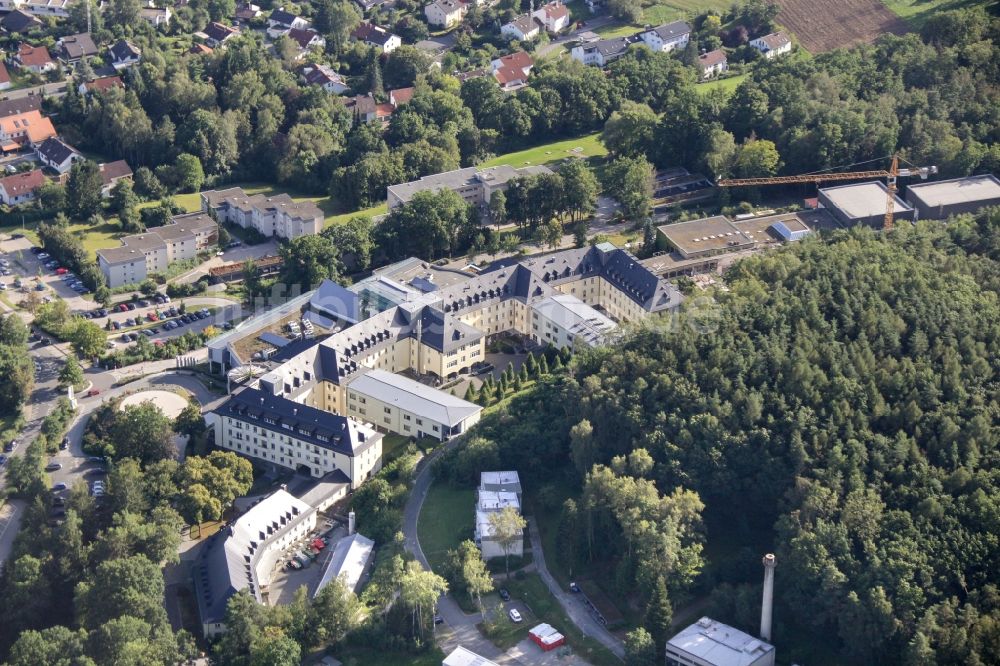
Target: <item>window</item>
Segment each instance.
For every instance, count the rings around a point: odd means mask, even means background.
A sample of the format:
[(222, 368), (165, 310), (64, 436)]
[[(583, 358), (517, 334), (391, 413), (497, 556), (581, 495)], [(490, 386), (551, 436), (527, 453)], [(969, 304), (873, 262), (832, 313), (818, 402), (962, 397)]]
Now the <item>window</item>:
[(416, 423), (418, 426), (422, 426), (423, 424), (423, 420), (418, 418), (417, 420), (416, 418)]
[(405, 414), (404, 413), (403, 418), (405, 421), (409, 421), (411, 420), (411, 416), (409, 414)]
[(389, 414), (391, 413), (391, 409), (388, 407), (384, 407), (384, 412), (385, 414)]

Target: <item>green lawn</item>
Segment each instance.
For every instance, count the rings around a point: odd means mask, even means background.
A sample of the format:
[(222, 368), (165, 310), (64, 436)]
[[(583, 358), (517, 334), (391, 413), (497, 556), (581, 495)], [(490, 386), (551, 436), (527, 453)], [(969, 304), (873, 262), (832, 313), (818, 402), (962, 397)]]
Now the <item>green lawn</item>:
[(383, 464), (387, 464), (397, 458), (405, 452), (409, 443), (412, 441), (412, 437), (391, 433), (383, 436), (383, 449), (382, 454), (383, 460)]
[(418, 533), (421, 547), (433, 570), (440, 571), (447, 551), (458, 547), (463, 540), (473, 538), (474, 533), (475, 494), (472, 488), (455, 489), (445, 483), (433, 483), (429, 490), (421, 511), (418, 522)]
[[(636, 24), (616, 24), (599, 27), (592, 31), (606, 39), (630, 35), (644, 29), (646, 24), (657, 26), (674, 21), (693, 18), (700, 14), (713, 10), (721, 14), (728, 10), (733, 3), (728, 0), (661, 0), (648, 7), (644, 7), (641, 22)], [(585, 21), (587, 16), (582, 16)]]
[(578, 138), (562, 140), (528, 149), (505, 154), (483, 163), (482, 167), (509, 165), (516, 168), (531, 165), (537, 165), (551, 163), (571, 156), (586, 157), (605, 156), (608, 150), (599, 141), (599, 132)]
[(702, 94), (706, 94), (713, 90), (722, 90), (731, 95), (739, 85), (747, 78), (748, 74), (745, 73), (740, 75), (727, 78), (717, 79), (703, 83), (700, 83), (695, 86), (695, 90)]
[(512, 579), (505, 585), (514, 599), (524, 602), (539, 620), (550, 624), (566, 636), (567, 642), (574, 652), (595, 666), (620, 666), (622, 662), (595, 639), (584, 636), (569, 619), (564, 611), (537, 574), (530, 574), (522, 580)]
[(952, 10), (976, 6), (987, 6), (995, 3), (981, 0), (882, 0), (883, 4), (892, 12), (905, 20), (915, 29), (919, 29), (927, 19), (937, 12)]

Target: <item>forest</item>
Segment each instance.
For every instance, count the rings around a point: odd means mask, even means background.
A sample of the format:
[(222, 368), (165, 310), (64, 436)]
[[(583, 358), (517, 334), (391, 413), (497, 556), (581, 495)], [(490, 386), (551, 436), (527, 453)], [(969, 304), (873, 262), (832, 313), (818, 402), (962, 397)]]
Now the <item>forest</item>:
[(518, 469), (542, 509), (560, 512), (557, 557), (564, 568), (598, 579), (622, 605), (659, 607), (656, 581), (664, 578), (674, 608), (705, 597), (713, 616), (756, 634), (763, 552), (778, 554), (774, 639), (784, 660), (819, 663), (986, 664), (1000, 661), (1000, 558), (998, 450), (1000, 319), (1000, 208), (979, 215), (897, 229), (888, 237), (857, 228), (742, 261), (725, 275), (726, 290), (713, 292), (714, 305), (634, 329), (620, 344), (577, 356), (566, 372), (541, 383), (480, 423), (476, 450), (453, 456), (451, 476), (472, 476), (493, 463)]

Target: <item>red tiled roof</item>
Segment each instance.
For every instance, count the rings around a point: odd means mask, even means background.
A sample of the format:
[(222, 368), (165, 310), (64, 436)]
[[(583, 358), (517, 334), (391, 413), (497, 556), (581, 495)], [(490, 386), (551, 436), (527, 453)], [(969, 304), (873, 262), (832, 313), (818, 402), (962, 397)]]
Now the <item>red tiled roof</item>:
[(701, 55), (699, 57), (699, 63), (701, 66), (706, 68), (718, 65), (727, 61), (726, 55), (720, 48)]
[(527, 78), (522, 69), (514, 67), (508, 67), (501, 67), (494, 72), (494, 76), (501, 85), (507, 85), (513, 82), (525, 80)]
[(189, 53), (198, 55), (205, 54), (211, 54), (215, 50), (203, 44), (196, 43), (189, 49)]
[(47, 181), (41, 170), (36, 169), (28, 172), (20, 173), (16, 174), (0, 179), (0, 184), (7, 193), (9, 197), (16, 197), (28, 192), (32, 192), (42, 186)]
[(294, 28), (289, 30), (288, 37), (297, 43), (302, 49), (309, 48), (310, 42), (319, 34), (312, 30)]
[(43, 66), (53, 62), (51, 57), (46, 47), (42, 46), (36, 47), (22, 43), (19, 47), (17, 57), (18, 61), (24, 66), (28, 67), (33, 66)]
[(379, 118), (386, 118), (391, 117), (395, 109), (393, 105), (388, 103), (376, 104), (376, 116)]
[(547, 17), (553, 20), (557, 20), (569, 15), (568, 8), (560, 2), (552, 2), (540, 8), (545, 12)]
[(411, 100), (414, 94), (415, 90), (412, 86), (406, 88), (394, 89), (389, 92), (390, 102), (396, 106), (397, 106), (407, 103)]
[(109, 76), (99, 78), (84, 84), (87, 91), (94, 92), (103, 92), (113, 88), (125, 88), (124, 84), (122, 80), (119, 76)]
[(499, 58), (501, 64), (499, 68), (510, 67), (523, 70), (527, 68), (533, 67), (533, 60), (527, 52), (523, 51), (519, 51)]

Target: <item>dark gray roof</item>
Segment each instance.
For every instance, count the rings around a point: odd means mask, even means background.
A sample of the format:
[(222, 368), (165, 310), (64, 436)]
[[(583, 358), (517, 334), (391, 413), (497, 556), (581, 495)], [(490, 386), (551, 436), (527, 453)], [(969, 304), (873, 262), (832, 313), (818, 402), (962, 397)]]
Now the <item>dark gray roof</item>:
[(357, 294), (330, 280), (324, 280), (310, 299), (310, 308), (337, 320), (355, 323), (360, 320), (360, 301)]
[(230, 566), (232, 561), (224, 547), (228, 534), (225, 529), (213, 535), (202, 547), (204, 549), (192, 568), (193, 583), (201, 621), (206, 624), (220, 623), (224, 621), (229, 599), (238, 591), (233, 582), (247, 578), (245, 571), (235, 570)]
[[(230, 417), (256, 426), (281, 432), (288, 429), (283, 426), (290, 426), (294, 437), (328, 450), (351, 456), (367, 448), (375, 438), (367, 438), (348, 418), (302, 404), (252, 388), (247, 388), (232, 397), (214, 411), (221, 417)], [(268, 423), (265, 419), (274, 420), (274, 424)]]
[(618, 37), (616, 38), (602, 40), (588, 44), (583, 48), (587, 52), (600, 52), (605, 58), (619, 55), (625, 52), (634, 41), (631, 37)]
[(288, 345), (291, 341), (287, 338), (268, 331), (265, 331), (259, 335), (260, 340), (277, 348), (282, 348)]
[(28, 96), (6, 100), (0, 100), (0, 118), (29, 112), (29, 111), (41, 109), (41, 96), (37, 95), (30, 95)]
[(27, 32), (42, 25), (41, 21), (37, 18), (20, 10), (14, 10), (8, 14), (0, 21), (0, 25), (6, 31), (10, 33), (20, 33)]
[(122, 62), (134, 58), (139, 58), (142, 52), (135, 46), (126, 40), (120, 40), (110, 47), (110, 52), (115, 61)]
[(686, 21), (676, 21), (674, 22), (659, 26), (647, 32), (654, 32), (664, 41), (670, 40), (682, 35), (691, 33), (692, 28)]
[(99, 52), (89, 32), (66, 36), (61, 39), (61, 52), (64, 57), (72, 60), (95, 55)]
[(269, 20), (285, 26), (291, 26), (292, 24), (298, 17), (292, 13), (279, 9), (274, 9), (269, 17)]
[(36, 152), (52, 163), (60, 164), (73, 155), (77, 153), (77, 151), (57, 138), (51, 137), (46, 140), (36, 147)]
[(456, 317), (448, 316), (436, 307), (424, 306), (420, 315), (420, 331), (413, 330), (414, 337), (418, 335), (422, 343), (442, 353), (449, 353), (454, 350), (482, 338), (484, 334), (476, 328), (461, 322)]

